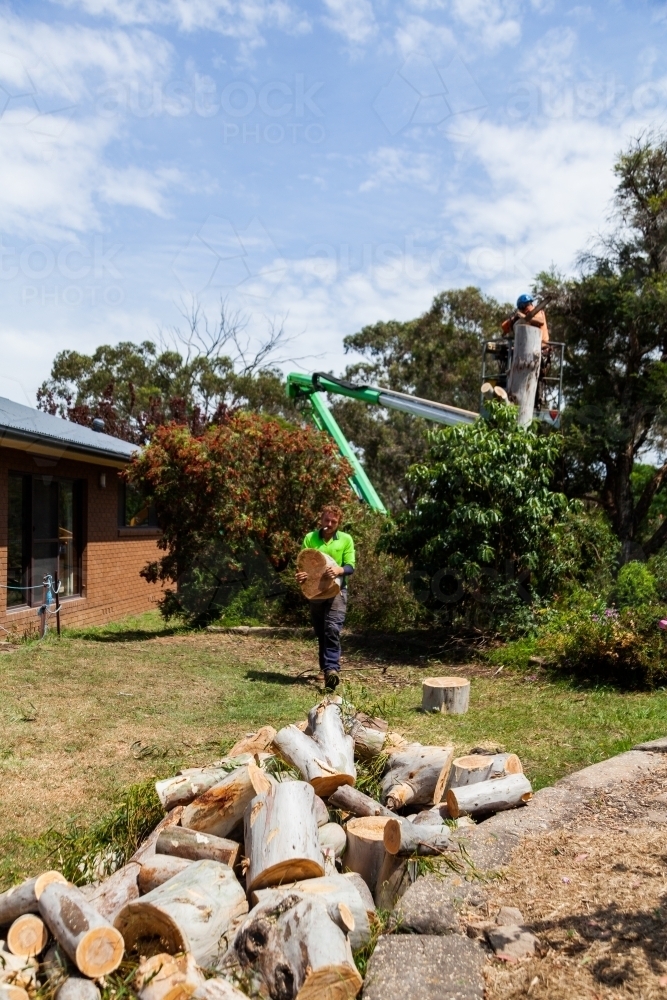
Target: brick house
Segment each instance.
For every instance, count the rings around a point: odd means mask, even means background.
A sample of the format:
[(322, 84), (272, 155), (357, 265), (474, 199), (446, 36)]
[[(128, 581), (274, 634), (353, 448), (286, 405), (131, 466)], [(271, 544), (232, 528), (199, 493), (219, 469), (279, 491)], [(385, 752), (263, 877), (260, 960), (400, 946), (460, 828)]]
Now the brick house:
[(92, 625), (153, 609), (161, 591), (140, 577), (141, 567), (156, 557), (158, 530), (151, 510), (118, 477), (138, 446), (0, 397), (0, 625), (12, 632), (33, 631), (37, 624), (37, 609), (43, 602), (42, 580), (46, 573), (61, 580), (62, 626)]

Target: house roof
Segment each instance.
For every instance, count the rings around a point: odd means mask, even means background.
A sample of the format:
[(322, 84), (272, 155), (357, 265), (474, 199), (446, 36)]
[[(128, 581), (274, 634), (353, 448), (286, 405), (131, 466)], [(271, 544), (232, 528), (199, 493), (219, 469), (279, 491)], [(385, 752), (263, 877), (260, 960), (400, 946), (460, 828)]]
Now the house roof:
[(139, 449), (139, 446), (112, 436), (18, 403), (0, 396), (0, 444), (63, 457), (68, 453), (73, 457), (116, 465), (127, 463)]

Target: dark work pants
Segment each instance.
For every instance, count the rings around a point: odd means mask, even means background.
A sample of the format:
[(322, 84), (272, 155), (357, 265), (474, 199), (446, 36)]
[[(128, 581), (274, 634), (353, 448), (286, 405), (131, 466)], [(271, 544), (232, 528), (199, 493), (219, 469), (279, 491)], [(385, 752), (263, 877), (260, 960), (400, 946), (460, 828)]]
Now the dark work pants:
[(312, 623), (318, 640), (320, 669), (325, 672), (340, 670), (340, 635), (345, 619), (347, 607), (347, 590), (343, 588), (336, 597), (325, 600), (309, 602)]

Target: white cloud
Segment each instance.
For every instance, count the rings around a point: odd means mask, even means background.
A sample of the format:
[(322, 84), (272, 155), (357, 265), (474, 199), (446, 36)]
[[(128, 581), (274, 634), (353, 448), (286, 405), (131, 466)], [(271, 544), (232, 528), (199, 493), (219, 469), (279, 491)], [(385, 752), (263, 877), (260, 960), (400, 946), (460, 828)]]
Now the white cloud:
[(324, 20), (327, 26), (345, 38), (352, 45), (362, 45), (369, 41), (377, 32), (377, 25), (370, 0), (324, 0), (324, 4), (328, 13)]
[(417, 153), (394, 147), (382, 147), (375, 152), (368, 155), (367, 160), (372, 170), (371, 176), (361, 184), (359, 190), (364, 193), (378, 187), (386, 187), (401, 184), (410, 184), (432, 192), (437, 190), (437, 162), (435, 157), (425, 153)]
[(512, 0), (452, 0), (451, 10), (455, 19), (466, 28), (474, 31), (476, 38), (486, 50), (492, 51), (502, 46), (515, 45), (521, 37), (521, 24), (518, 16), (518, 4)]
[(446, 54), (455, 52), (456, 42), (454, 35), (448, 26), (435, 24), (421, 16), (401, 14), (394, 36), (396, 47), (401, 56), (406, 57), (415, 53), (426, 55), (433, 59), (441, 58)]

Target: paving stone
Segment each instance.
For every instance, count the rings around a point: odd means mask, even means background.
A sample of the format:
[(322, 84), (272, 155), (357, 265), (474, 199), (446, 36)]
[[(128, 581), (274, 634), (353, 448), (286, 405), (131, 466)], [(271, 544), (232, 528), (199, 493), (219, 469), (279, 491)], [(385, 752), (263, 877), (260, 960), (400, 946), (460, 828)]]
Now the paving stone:
[(498, 926), (516, 925), (524, 925), (524, 918), (522, 913), (517, 907), (504, 906), (500, 908), (495, 921)]
[(651, 751), (667, 753), (667, 737), (663, 737), (658, 739), (641, 743), (632, 748), (634, 751)]
[(453, 898), (452, 887), (447, 884), (447, 880), (439, 880), (431, 875), (418, 878), (407, 890), (397, 905), (394, 912), (398, 923), (397, 930), (402, 933), (412, 933), (428, 935), (440, 935), (460, 932), (458, 909)]
[(521, 958), (534, 954), (539, 942), (538, 938), (524, 927), (516, 925), (508, 925), (487, 930), (487, 937), (496, 954), (507, 955), (516, 958)]
[(482, 970), (486, 957), (484, 950), (478, 943), (462, 935), (433, 936), (403, 935), (386, 935), (381, 937), (369, 963), (363, 994), (364, 1000), (482, 1000), (484, 989)]
[(512, 830), (488, 828), (486, 823), (481, 823), (473, 828), (453, 832), (451, 840), (454, 845), (460, 844), (478, 869), (483, 872), (496, 869), (508, 863), (515, 848), (519, 842), (519, 835)]

